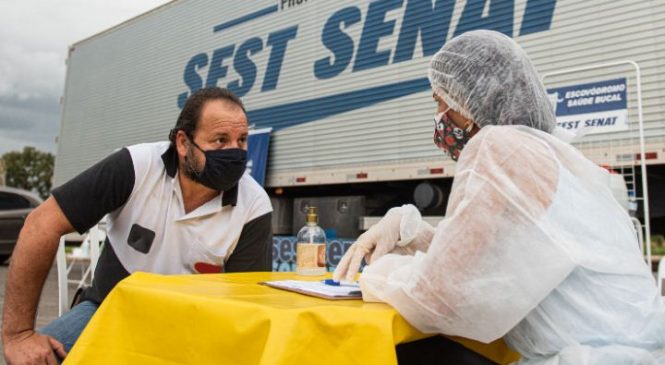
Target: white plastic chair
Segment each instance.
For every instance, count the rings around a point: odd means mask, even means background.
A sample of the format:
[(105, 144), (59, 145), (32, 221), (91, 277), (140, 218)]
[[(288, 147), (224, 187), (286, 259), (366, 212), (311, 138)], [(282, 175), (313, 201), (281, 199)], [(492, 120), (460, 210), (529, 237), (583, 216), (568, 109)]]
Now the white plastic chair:
[[(85, 236), (80, 248), (76, 249), (72, 254), (66, 254), (65, 249), (65, 236), (61, 237), (56, 257), (56, 261), (58, 277), (59, 307), (59, 314), (60, 316), (69, 310), (70, 305), (69, 300), (69, 284), (76, 285), (77, 289), (92, 283), (96, 266), (100, 255), (101, 249), (106, 237), (105, 232), (100, 229), (98, 225), (94, 225)], [(81, 279), (70, 279), (70, 274), (72, 270), (78, 264), (81, 268)]]

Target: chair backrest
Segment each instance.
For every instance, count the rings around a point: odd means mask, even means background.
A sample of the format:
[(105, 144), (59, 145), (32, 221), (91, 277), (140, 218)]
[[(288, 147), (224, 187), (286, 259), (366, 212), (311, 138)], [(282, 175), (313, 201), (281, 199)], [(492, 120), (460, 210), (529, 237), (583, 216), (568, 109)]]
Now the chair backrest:
[(658, 267), (657, 278), (658, 290), (661, 296), (665, 297), (665, 257), (662, 257), (659, 263)]
[(69, 275), (71, 268), (67, 263), (67, 256), (65, 250), (65, 236), (61, 237), (56, 256), (56, 260), (58, 279), (59, 315), (62, 315), (70, 309), (69, 284), (73, 283), (80, 287), (84, 286), (87, 281), (92, 282), (95, 270), (101, 251), (102, 246), (106, 238), (105, 232), (100, 229), (98, 225), (94, 225), (85, 236), (78, 253), (75, 257), (80, 260), (85, 260), (78, 263), (87, 262), (87, 266), (84, 271), (80, 280), (70, 280)]
[(60, 239), (59, 245), (56, 256), (56, 262), (58, 278), (58, 294), (59, 316), (65, 313), (68, 309), (68, 281), (67, 268), (65, 246), (65, 238), (63, 235)]
[(101, 252), (101, 248), (104, 243), (106, 236), (105, 232), (100, 229), (98, 225), (94, 225), (90, 230), (87, 237), (89, 241), (90, 247), (90, 269), (91, 281), (94, 277), (94, 273)]

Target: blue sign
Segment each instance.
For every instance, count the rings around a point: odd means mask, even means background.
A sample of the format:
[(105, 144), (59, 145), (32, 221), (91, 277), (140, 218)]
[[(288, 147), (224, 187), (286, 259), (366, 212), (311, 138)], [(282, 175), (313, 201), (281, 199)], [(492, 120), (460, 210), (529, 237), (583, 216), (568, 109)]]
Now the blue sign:
[(248, 155), (247, 168), (253, 178), (262, 186), (264, 185), (265, 179), (269, 145), (271, 128), (265, 128), (258, 130), (250, 130), (248, 138)]
[[(296, 272), (296, 237), (292, 236), (273, 236), (273, 271), (288, 272)], [(334, 271), (339, 262), (344, 254), (355, 240), (349, 239), (334, 239), (327, 241), (326, 252), (326, 267), (328, 271)]]
[(628, 129), (627, 118), (627, 86), (625, 77), (612, 80), (548, 89), (548, 93), (555, 108), (558, 126), (575, 132), (585, 128), (584, 134), (589, 134), (622, 131)]
[(627, 109), (626, 90), (626, 78), (617, 79), (599, 82), (576, 85), (566, 87), (547, 89), (552, 99), (556, 98), (556, 117), (563, 116), (583, 114), (614, 110)]

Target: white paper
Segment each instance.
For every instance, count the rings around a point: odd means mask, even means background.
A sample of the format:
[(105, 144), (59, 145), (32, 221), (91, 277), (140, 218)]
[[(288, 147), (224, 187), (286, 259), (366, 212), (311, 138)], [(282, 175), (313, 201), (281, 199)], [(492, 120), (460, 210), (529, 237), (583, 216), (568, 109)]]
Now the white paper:
[(266, 282), (267, 285), (288, 290), (297, 290), (314, 294), (333, 297), (361, 297), (361, 293), (357, 284), (343, 284), (339, 286), (327, 285), (319, 281), (281, 280), (283, 281), (272, 281)]

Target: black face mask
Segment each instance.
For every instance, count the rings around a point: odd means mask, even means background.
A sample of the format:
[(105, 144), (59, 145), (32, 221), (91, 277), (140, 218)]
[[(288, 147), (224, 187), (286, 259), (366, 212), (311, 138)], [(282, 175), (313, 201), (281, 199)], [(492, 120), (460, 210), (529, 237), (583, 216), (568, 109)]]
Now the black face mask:
[(244, 173), (246, 169), (247, 151), (238, 148), (230, 149), (222, 149), (206, 151), (202, 149), (190, 138), (191, 143), (198, 149), (205, 154), (205, 165), (203, 170), (199, 171), (194, 167), (191, 161), (189, 161), (188, 156), (185, 157), (186, 167), (185, 172), (189, 178), (209, 188), (220, 191), (227, 191), (236, 185)]

